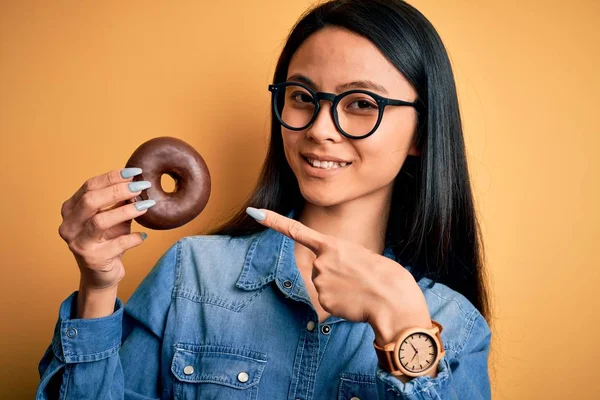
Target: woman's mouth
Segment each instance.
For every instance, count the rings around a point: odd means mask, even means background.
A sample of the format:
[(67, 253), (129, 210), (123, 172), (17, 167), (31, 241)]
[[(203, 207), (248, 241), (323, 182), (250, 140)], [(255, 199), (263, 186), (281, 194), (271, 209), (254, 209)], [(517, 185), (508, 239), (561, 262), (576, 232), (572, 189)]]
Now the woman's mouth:
[(303, 156), (303, 158), (311, 167), (319, 169), (328, 170), (333, 170), (342, 168), (346, 168), (353, 163), (349, 162), (342, 162), (322, 160), (317, 160), (309, 158)]

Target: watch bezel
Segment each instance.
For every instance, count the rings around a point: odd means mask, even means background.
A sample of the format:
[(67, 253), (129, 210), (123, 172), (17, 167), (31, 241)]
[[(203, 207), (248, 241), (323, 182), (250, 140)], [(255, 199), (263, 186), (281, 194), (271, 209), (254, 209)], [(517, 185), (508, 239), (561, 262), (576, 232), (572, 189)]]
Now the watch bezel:
[[(438, 340), (435, 330), (440, 328), (435, 325), (429, 330), (419, 327), (410, 328), (402, 333), (402, 336), (395, 342), (392, 360), (396, 369), (402, 372), (402, 374), (412, 377), (422, 376), (431, 371), (434, 366), (437, 366), (438, 362), (442, 355), (442, 349), (440, 349), (440, 343)], [(402, 365), (399, 354), (402, 344), (411, 336), (416, 333), (426, 335), (431, 338), (436, 348), (436, 356), (430, 365), (423, 370), (417, 372), (409, 370)]]
[[(435, 364), (438, 357), (439, 351), (439, 346), (435, 337), (435, 336), (428, 332), (418, 329), (413, 332), (406, 335), (404, 337), (401, 341), (397, 341), (396, 345), (394, 349), (394, 353), (393, 360), (395, 364), (397, 369), (399, 369), (406, 375), (415, 377), (423, 375), (430, 371)], [(429, 366), (424, 369), (417, 371), (413, 371), (406, 368), (401, 362), (399, 353), (402, 346), (407, 340), (409, 338), (415, 334), (422, 334), (430, 338), (430, 341), (434, 343), (436, 353), (434, 358)]]

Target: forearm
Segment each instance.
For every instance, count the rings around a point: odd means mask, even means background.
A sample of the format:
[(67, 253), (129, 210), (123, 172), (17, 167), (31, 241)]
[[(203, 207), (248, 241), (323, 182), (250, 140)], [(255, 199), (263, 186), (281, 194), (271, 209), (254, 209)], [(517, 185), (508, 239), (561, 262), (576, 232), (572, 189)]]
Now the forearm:
[(86, 288), (84, 284), (80, 281), (79, 290), (77, 296), (77, 308), (75, 318), (80, 319), (102, 318), (113, 314), (117, 297), (117, 285), (102, 290)]
[[(375, 334), (375, 344), (382, 348), (389, 344), (397, 341), (402, 333), (411, 328), (418, 328), (429, 329), (433, 328), (429, 309), (423, 293), (412, 276), (400, 273), (392, 279), (387, 279), (387, 284), (380, 286), (376, 294), (372, 297), (373, 301), (369, 307), (369, 322)], [(437, 363), (435, 363), (426, 376), (437, 377)], [(405, 384), (413, 378), (405, 375), (396, 377)], [(406, 295), (404, 300), (398, 301), (398, 292)]]

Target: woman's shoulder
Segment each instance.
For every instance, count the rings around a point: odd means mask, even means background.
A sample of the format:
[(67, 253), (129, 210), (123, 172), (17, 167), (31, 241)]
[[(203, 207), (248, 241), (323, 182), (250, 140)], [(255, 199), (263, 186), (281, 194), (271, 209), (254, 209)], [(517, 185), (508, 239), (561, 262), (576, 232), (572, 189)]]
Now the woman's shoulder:
[(252, 235), (240, 237), (233, 237), (225, 235), (192, 235), (182, 237), (168, 247), (162, 254), (157, 264), (167, 264), (178, 269), (200, 261), (220, 260), (224, 262), (240, 256), (245, 256), (252, 243), (256, 239), (256, 235)]
[(180, 253), (195, 258), (201, 257), (205, 259), (218, 257), (233, 257), (239, 254), (245, 255), (257, 236), (257, 234), (235, 237), (224, 235), (195, 235), (185, 236), (179, 239), (173, 246), (177, 248)]
[(442, 283), (433, 280), (427, 277), (423, 277), (418, 282), (424, 294), (430, 313), (432, 319), (438, 322), (443, 326), (442, 337), (445, 343), (445, 347), (459, 353), (468, 347), (477, 345), (477, 343), (488, 342), (491, 334), (489, 326), (486, 320), (479, 310), (463, 295), (457, 291)]
[(252, 245), (255, 241), (257, 235), (234, 237), (223, 235), (193, 235), (180, 238), (167, 252), (175, 254), (176, 268), (175, 292), (180, 294), (185, 293), (193, 295), (203, 295), (207, 293), (214, 293), (231, 290), (240, 276)]
[(422, 277), (418, 282), (419, 285), (426, 297), (427, 301), (432, 303), (437, 308), (452, 308), (454, 313), (463, 318), (471, 318), (479, 314), (479, 310), (463, 295), (457, 291), (444, 284), (427, 277)]

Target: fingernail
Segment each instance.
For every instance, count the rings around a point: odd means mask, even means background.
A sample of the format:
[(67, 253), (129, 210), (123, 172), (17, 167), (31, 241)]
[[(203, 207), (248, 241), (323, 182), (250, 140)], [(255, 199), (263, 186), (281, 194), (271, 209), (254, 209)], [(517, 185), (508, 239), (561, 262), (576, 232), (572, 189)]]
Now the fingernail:
[(135, 208), (139, 211), (145, 210), (155, 205), (156, 203), (156, 201), (152, 200), (145, 200), (141, 201), (134, 203)]
[(139, 175), (142, 173), (142, 169), (141, 168), (137, 168), (131, 167), (133, 168), (126, 168), (121, 170), (121, 175), (123, 179), (125, 179)]
[(248, 207), (246, 210), (247, 214), (249, 215), (258, 221), (263, 221), (266, 217), (266, 213), (257, 209), (252, 207)]
[(128, 184), (130, 192), (136, 192), (141, 191), (147, 189), (151, 187), (151, 183), (148, 181), (135, 181), (137, 182), (132, 182)]
[(143, 232), (140, 233), (140, 234), (142, 238), (142, 240), (145, 240), (147, 237), (148, 236), (147, 233)]

